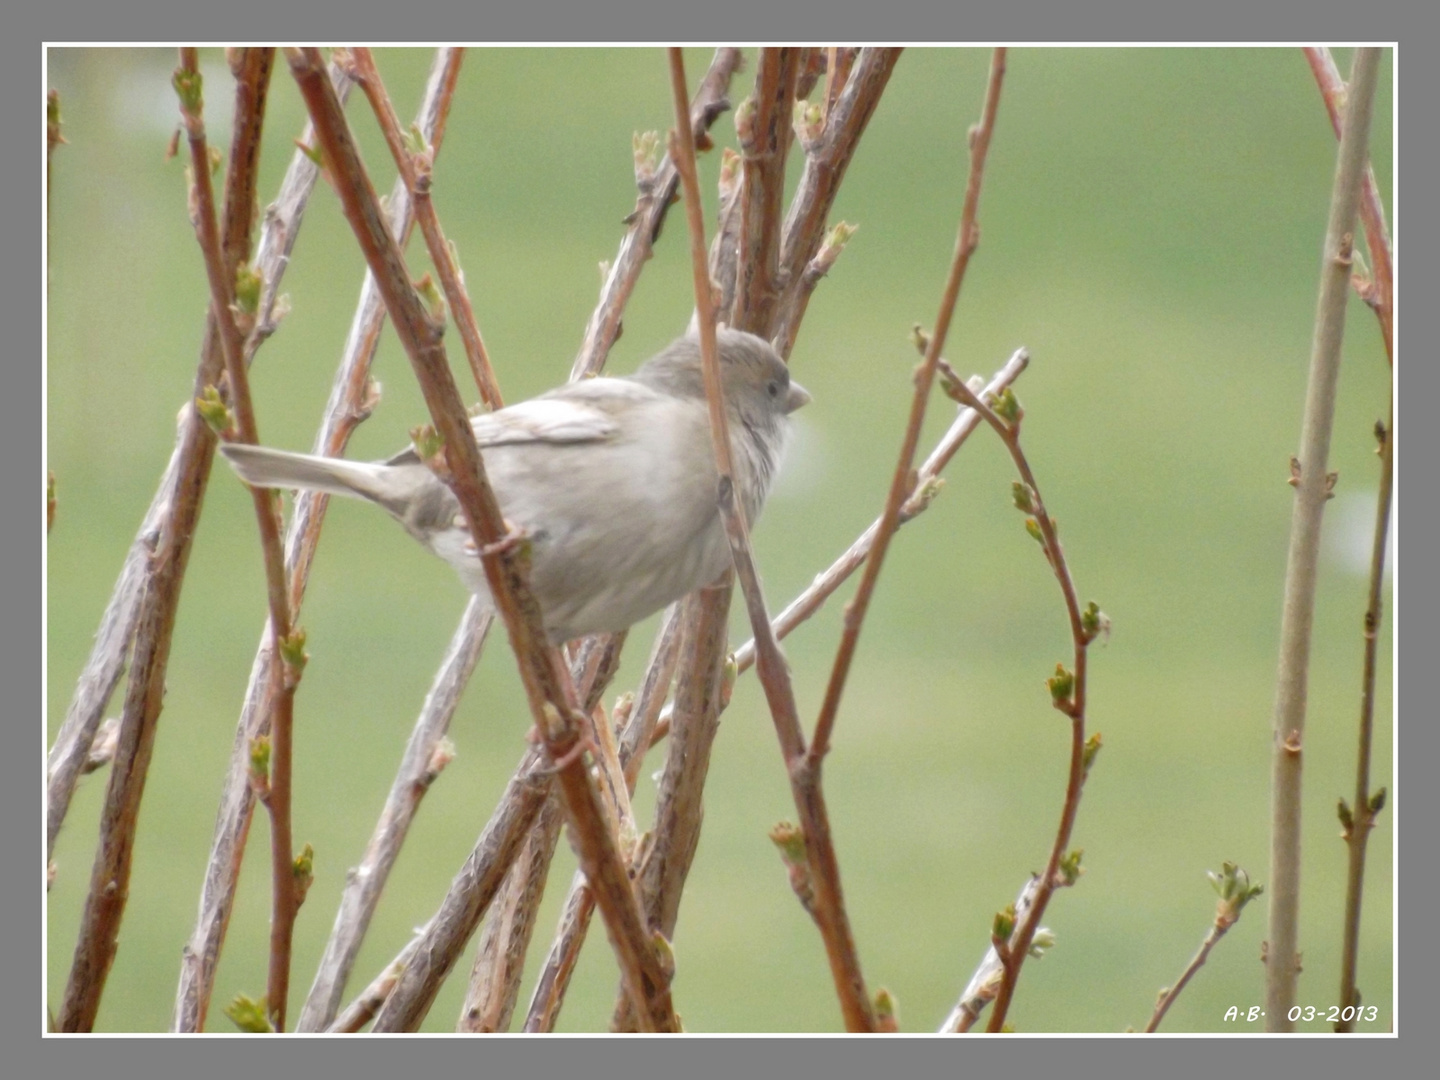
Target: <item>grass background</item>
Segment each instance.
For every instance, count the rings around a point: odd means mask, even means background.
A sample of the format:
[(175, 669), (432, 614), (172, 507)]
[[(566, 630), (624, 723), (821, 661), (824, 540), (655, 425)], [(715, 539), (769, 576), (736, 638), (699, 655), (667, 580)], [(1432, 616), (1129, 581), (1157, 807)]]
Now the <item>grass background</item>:
[[(1049, 908), (1058, 947), (1027, 969), (1010, 1020), (1019, 1031), (1118, 1031), (1143, 1024), (1208, 927), (1214, 900), (1203, 875), (1228, 858), (1267, 880), (1270, 718), (1291, 491), (1284, 482), (1297, 437), (1336, 141), (1300, 52), (1295, 49), (1013, 49), (981, 205), (982, 244), (971, 267), (946, 354), (962, 372), (990, 372), (1023, 343), (1034, 358), (1020, 385), (1029, 454), (1063, 535), (1082, 600), (1097, 599), (1114, 620), (1113, 640), (1093, 652), (1090, 723), (1105, 739), (1075, 830), (1088, 873)], [(847, 899), (867, 978), (898, 996), (904, 1030), (934, 1030), (985, 950), (991, 916), (1045, 860), (1063, 792), (1068, 735), (1042, 683), (1070, 646), (1055, 582), (1009, 503), (1009, 461), (983, 430), (951, 465), (946, 491), (893, 545), (853, 669), (825, 778)], [(189, 394), (208, 299), (178, 162), (163, 157), (176, 117), (169, 50), (50, 50), (48, 80), (61, 94), (68, 144), (55, 153), (50, 201), (47, 448), (61, 503), (47, 552), (47, 741), (54, 738), (118, 570), (172, 446), (175, 413)], [(979, 113), (988, 55), (985, 50), (909, 49), (901, 60), (843, 186), (834, 214), (862, 228), (812, 302), (792, 362), (814, 399), (755, 538), (768, 596), (777, 610), (862, 530), (881, 508), (910, 399), (911, 323), (931, 324), (951, 252), (966, 172), (965, 129)], [(508, 401), (563, 380), (633, 200), (630, 134), (669, 125), (668, 82), (659, 50), (474, 50), (467, 56), (436, 178), (436, 205), (458, 251)], [(295, 838), (316, 847), (316, 881), (297, 924), (292, 1015), (309, 984), (348, 868), (360, 857), (417, 709), (465, 599), (452, 574), (367, 506), (333, 504), (302, 616), (312, 657), (297, 703)], [(192, 926), (237, 711), (266, 610), (250, 499), (222, 468), (213, 479), (186, 582), (120, 946), (98, 1022), (105, 1031), (161, 1031), (169, 1025), (181, 948)], [(704, 832), (677, 926), (676, 1002), (689, 1031), (835, 1031), (840, 1022), (819, 936), (792, 896), (765, 830), (794, 812), (759, 685), (740, 681), (714, 750)], [(1373, 317), (1352, 302), (1331, 463), (1342, 476), (1329, 513), (1310, 674), (1300, 1003), (1326, 1007), (1336, 1000), (1345, 857), (1333, 804), (1352, 789), (1366, 566), (1378, 469), (1370, 427), (1386, 412), (1388, 374)], [(357, 991), (433, 911), (523, 749), (527, 709), (506, 648), (495, 639), (450, 730), (460, 752), (426, 800), (355, 969)], [(262, 439), (273, 446), (309, 447), (364, 268), (331, 191), (318, 187), (284, 283), (294, 309), (252, 370)], [(1263, 903), (1250, 910), (1166, 1018), (1167, 1031), (1256, 1031), (1223, 1013), (1262, 1003)], [(673, 214), (633, 300), (610, 369), (628, 372), (682, 329), (691, 307), (682, 215)], [(59, 1007), (92, 858), (105, 773), (82, 780), (57, 848), (58, 878), (48, 898), (48, 1002)], [(209, 1021), (227, 1031), (219, 1006), (236, 993), (263, 994), (269, 904), (267, 828), (255, 828)], [(1391, 1023), (1393, 812), (1385, 811), (1372, 839), (1358, 981), (1382, 1032)], [(385, 401), (351, 444), (357, 458), (388, 455), (425, 414), (406, 361), (388, 331), (375, 366)], [(839, 629), (840, 598), (786, 642), (803, 714), (816, 713)], [(598, 932), (584, 953), (561, 1023), (564, 1030), (603, 1030), (615, 994), (616, 971)], [(260, 192), (274, 193), (304, 115), (282, 62), (273, 83)], [(397, 49), (377, 57), (402, 116), (417, 103), (429, 54)], [(1381, 191), (1391, 190), (1392, 67), (1384, 61), (1371, 152)], [(1375, 784), (1392, 777), (1389, 619), (1382, 646)], [(228, 147), (229, 79), (218, 51), (205, 52), (212, 141)], [(394, 174), (359, 94), (349, 109), (381, 191)], [(574, 859), (561, 850), (530, 956), (533, 976)], [(443, 990), (425, 1029), (452, 1030), (464, 972)], [(648, 645), (639, 630), (614, 690), (634, 686)], [(953, 415), (937, 393), (922, 453)], [(642, 816), (652, 807), (657, 754), (636, 792)], [(701, 162), (712, 220), (716, 153)], [(686, 51), (693, 83), (709, 52)], [(730, 96), (748, 93), (753, 63)]]

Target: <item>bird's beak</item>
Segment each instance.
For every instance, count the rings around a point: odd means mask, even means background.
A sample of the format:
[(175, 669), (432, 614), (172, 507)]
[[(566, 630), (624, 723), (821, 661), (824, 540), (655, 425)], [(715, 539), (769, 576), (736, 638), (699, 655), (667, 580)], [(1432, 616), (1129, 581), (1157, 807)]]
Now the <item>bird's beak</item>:
[(785, 411), (787, 414), (792, 413), (811, 401), (811, 395), (798, 383), (791, 381), (787, 398)]

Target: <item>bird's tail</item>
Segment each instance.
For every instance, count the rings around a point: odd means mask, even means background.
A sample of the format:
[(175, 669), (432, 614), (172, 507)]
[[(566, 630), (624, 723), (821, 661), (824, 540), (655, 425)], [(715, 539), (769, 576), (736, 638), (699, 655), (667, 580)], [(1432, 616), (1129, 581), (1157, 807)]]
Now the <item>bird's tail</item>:
[(242, 480), (254, 487), (314, 490), (332, 494), (382, 501), (386, 493), (381, 467), (368, 463), (284, 451), (251, 444), (227, 443), (220, 447), (221, 452)]

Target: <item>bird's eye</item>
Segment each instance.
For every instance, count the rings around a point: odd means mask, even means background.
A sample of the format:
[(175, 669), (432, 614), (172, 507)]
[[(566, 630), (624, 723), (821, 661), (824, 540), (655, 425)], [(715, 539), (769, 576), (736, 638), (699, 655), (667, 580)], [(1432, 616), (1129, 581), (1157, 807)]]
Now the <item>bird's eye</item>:
[(780, 386), (778, 381), (771, 380), (767, 387), (767, 391), (770, 397), (774, 398), (778, 397), (780, 390)]

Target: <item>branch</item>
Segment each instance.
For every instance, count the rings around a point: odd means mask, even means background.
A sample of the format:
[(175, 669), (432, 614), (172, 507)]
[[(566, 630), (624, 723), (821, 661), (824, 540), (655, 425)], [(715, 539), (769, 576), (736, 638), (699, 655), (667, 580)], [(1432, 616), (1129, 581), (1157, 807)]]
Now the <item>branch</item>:
[(308, 997), (294, 1027), (298, 1031), (322, 1031), (333, 1021), (357, 954), (421, 801), (450, 758), (445, 736), (462, 692), (474, 670), (494, 616), (478, 599), (472, 597), (443, 659), (405, 749), (401, 764), (360, 864), (349, 871), (333, 927)]
[[(458, 1031), (489, 1032), (508, 1030), (516, 1003), (526, 955), (563, 821), (563, 807), (553, 789), (495, 900), (489, 909), (460, 1016)], [(593, 719), (591, 736), (603, 764), (609, 729), (598, 703), (615, 675), (626, 633), (590, 635), (573, 651), (571, 674), (583, 698), (582, 707)], [(609, 797), (609, 785), (601, 783), (601, 791)], [(633, 819), (628, 824), (629, 836), (634, 834)], [(605, 799), (607, 811), (614, 811), (609, 798)], [(628, 831), (624, 825), (617, 830), (624, 836)], [(628, 817), (628, 797), (623, 811)]]
[(1212, 872), (1208, 875), (1220, 896), (1215, 918), (1201, 945), (1174, 985), (1162, 991), (1151, 1018), (1145, 1029), (1147, 1033), (1155, 1032), (1174, 1001), (1204, 963), (1213, 947), (1238, 920), (1246, 904), (1263, 891), (1263, 886), (1250, 884), (1248, 874), (1235, 864), (1226, 862), (1221, 873)]
[[(784, 172), (792, 135), (791, 119), (794, 108), (800, 49), (792, 48), (766, 48), (761, 50), (754, 92), (739, 108), (735, 117), (744, 173), (741, 190), (737, 284), (729, 324), (769, 337), (781, 291), (779, 230), (784, 192)], [(696, 301), (714, 311), (708, 293)]]
[[(221, 949), (231, 913), (255, 796), (249, 781), (250, 741), (265, 734), (271, 703), (269, 687), (273, 656), (263, 636), (254, 660), (224, 786), (195, 928), (183, 952), (173, 1025), (175, 1031), (203, 1030)], [(315, 444), (315, 453), (341, 457), (355, 428), (368, 417), (378, 400), (378, 388), (369, 375), (384, 319), (384, 309), (372, 275), (367, 274)], [(267, 212), (255, 266), (266, 284), (259, 326), (272, 325), (280, 277), (288, 263), (308, 197), (320, 170), (304, 151), (295, 152), (276, 201)], [(315, 492), (301, 492), (295, 500), (286, 538), (286, 565), (292, 607), (300, 609), (329, 497)], [(453, 94), (456, 56), (436, 55), (416, 121), (433, 146), (440, 147)], [(408, 235), (411, 221), (409, 196), (399, 180), (390, 197), (391, 223), (398, 235)], [(342, 102), (352, 83), (337, 63), (330, 64), (329, 76)], [(314, 127), (308, 123), (298, 143), (306, 147), (314, 143)], [(261, 334), (257, 329), (246, 346), (251, 355)]]
[[(354, 76), (370, 102), (400, 175), (413, 201), (414, 214), (439, 277), (448, 307), (459, 332), (466, 357), (484, 403), (491, 411), (504, 407), (501, 395), (452, 246), (446, 241), (430, 196), (434, 163), (434, 149), (421, 137), (421, 145), (413, 150), (405, 145), (398, 118), (368, 48), (359, 47), (350, 51)], [(458, 62), (463, 50), (456, 49), (452, 72), (458, 75)]]
[[(1373, 279), (1366, 281), (1358, 273), (1351, 278), (1361, 298), (1374, 310), (1380, 325), (1387, 357), (1393, 369), (1393, 258), (1390, 237), (1373, 169), (1367, 162), (1362, 180), (1362, 189), (1358, 212), (1364, 228), (1372, 266)], [(1338, 72), (1328, 48), (1305, 47), (1303, 51), (1320, 90), (1337, 138), (1342, 136), (1341, 114), (1346, 96), (1346, 87)]]
[(1267, 1030), (1285, 1032), (1294, 1028), (1287, 1015), (1294, 1002), (1299, 969), (1297, 952), (1299, 891), (1302, 758), (1310, 637), (1323, 510), (1332, 484), (1326, 473), (1352, 258), (1353, 232), (1367, 152), (1369, 126), (1380, 50), (1364, 47), (1356, 52), (1342, 131), (1325, 242), (1299, 457), (1300, 466), (1289, 543), (1273, 727), (1271, 876), (1273, 889), (1269, 915), (1265, 1010)]
[[(1054, 889), (1073, 884), (1080, 874), (1080, 852), (1067, 852), (1086, 776), (1100, 746), (1099, 736), (1086, 737), (1085, 724), (1088, 683), (1088, 646), (1096, 637), (1108, 632), (1109, 619), (1092, 601), (1082, 612), (1055, 522), (1050, 515), (1020, 441), (1020, 426), (1024, 413), (1013, 393), (1006, 389), (992, 406), (981, 400), (942, 359), (937, 362), (944, 375), (942, 387), (955, 400), (975, 410), (998, 433), (1022, 479), (1014, 485), (1015, 507), (1029, 514), (1025, 528), (1039, 544), (1058, 582), (1067, 613), (1073, 645), (1073, 669), (1068, 671), (1058, 663), (1055, 674), (1047, 681), (1054, 707), (1071, 720), (1071, 751), (1065, 800), (1045, 871), (1040, 875), (1028, 910), (1022, 915), (1010, 915), (1013, 931), (996, 940), (1007, 942), (1006, 947), (997, 949), (1003, 970), (988, 1031), (1001, 1031), (1024, 961), (1031, 948)], [(933, 342), (927, 343), (917, 330), (917, 344), (933, 348)]]
[(971, 168), (965, 195), (955, 253), (928, 350), (914, 381), (916, 388), (898, 462), (880, 524), (857, 591), (846, 610), (844, 629), (809, 752), (809, 760), (816, 768), (827, 752), (840, 700), (858, 642), (859, 633), (890, 541), (898, 525), (901, 506), (910, 493), (910, 473), (933, 381), (968, 262), (980, 239), (976, 219), (984, 169), (1005, 69), (1006, 49), (995, 49), (980, 124), (970, 131)]
[[(100, 823), (100, 839), (58, 1028), (64, 1031), (91, 1031), (115, 952), (128, 891), (136, 824), (160, 711), (177, 606), (217, 440), (193, 408), (184, 411), (178, 444), (103, 618), (99, 635), (50, 758), (47, 851), (52, 849), (107, 700), (119, 679), (128, 642), (134, 641), (130, 680)], [(231, 275), (248, 255), (260, 127), (269, 68), (261, 55), (251, 53), (237, 91), (233, 143), (226, 185), (224, 264)], [(195, 393), (218, 378), (222, 360), (219, 314), (212, 307), (196, 378)]]
[[(637, 887), (649, 924), (668, 940), (673, 940), (683, 890), (698, 846), (703, 815), (702, 795), (713, 744), (727, 690), (725, 644), (732, 587), (728, 577), (715, 587), (696, 591), (683, 601), (677, 621), (680, 635), (677, 653), (679, 670), (693, 674), (677, 683), (672, 742), (658, 786), (654, 826), (635, 872)], [(613, 1031), (634, 1031), (635, 1019), (627, 1001), (619, 1001), (610, 1026)], [(627, 775), (631, 788), (640, 763), (632, 753)]]
[[(266, 1012), (274, 1030), (284, 1032), (294, 923), (304, 888), (298, 884), (291, 832), (291, 807), (294, 693), (304, 668), (304, 634), (294, 627), (288, 595), (277, 505), (273, 493), (257, 488), (250, 490), (258, 526), (266, 578), (272, 648), (280, 649), (284, 663), (271, 666), (270, 760), (268, 781), (262, 796), (271, 818), (272, 913)], [(194, 205), (192, 214), (202, 251), (224, 358), (234, 424), (223, 429), (220, 437), (254, 445), (260, 442), (243, 354), (244, 343), (237, 316), (247, 310), (238, 295), (235, 267), (226, 267), (215, 217), (210, 180), (210, 161), (203, 120), (197, 50), (183, 47), (175, 81), (190, 148)], [(274, 51), (267, 52), (265, 75), (267, 81)]]
[(410, 283), (398, 245), (386, 227), (346, 123), (323, 72), (318, 50), (287, 49), (286, 55), (308, 107), (343, 208), (377, 281), (393, 322), (410, 359), (444, 448), (443, 479), (456, 495), (482, 561), (491, 595), (509, 632), (538, 732), (556, 766), (581, 861), (596, 888), (622, 974), (649, 1027), (672, 1031), (675, 1023), (667, 981), (640, 917), (634, 895), (582, 757), (584, 717), (577, 715), (575, 696), (557, 652), (547, 644), (538, 607), (528, 586), (523, 545), (514, 544), (489, 484), (470, 423), (459, 398), (441, 340), (442, 329), (428, 313)]
[[(670, 154), (655, 167), (642, 155), (642, 145), (637, 135), (636, 174), (639, 197), (634, 210), (625, 219), (629, 228), (616, 256), (609, 265), (599, 302), (587, 325), (583, 341), (571, 369), (571, 380), (599, 373), (614, 342), (620, 337), (623, 312), (644, 264), (652, 256), (654, 244), (679, 185), (679, 175)], [(740, 64), (741, 54), (736, 48), (719, 48), (690, 105), (691, 124), (696, 136), (696, 150), (709, 149), (708, 131), (715, 121), (731, 107), (726, 95), (732, 75)]]
[(1343, 935), (1340, 997), (1341, 1017), (1335, 1031), (1342, 1033), (1353, 1031), (1353, 1019), (1344, 1019), (1347, 1007), (1356, 1007), (1361, 1003), (1355, 979), (1358, 962), (1360, 920), (1367, 842), (1376, 817), (1385, 804), (1385, 788), (1371, 795), (1370, 774), (1379, 632), (1383, 614), (1383, 585), (1394, 472), (1394, 404), (1392, 387), (1389, 429), (1377, 421), (1376, 430), (1382, 464), (1370, 568), (1368, 602), (1363, 625), (1364, 650), (1361, 711), (1359, 725), (1354, 807), (1347, 808), (1342, 797), (1339, 807), (1348, 853), (1346, 900)]
[[(620, 738), (618, 752), (628, 792), (632, 794), (676, 668), (679, 635), (686, 620), (681, 605), (673, 605), (666, 611), (639, 689), (631, 705)], [(594, 898), (582, 873), (576, 872), (566, 900), (557, 933), (536, 982), (523, 1029), (528, 1032), (552, 1032), (594, 910)], [(614, 721), (619, 722), (621, 709), (617, 704)]]
[(816, 881), (816, 913), (848, 1030), (874, 1031), (875, 1021), (843, 906), (838, 871), (817, 769), (800, 776), (804, 743), (788, 669), (771, 628), (751, 551), (743, 509), (735, 498), (734, 477), (711, 310), (710, 291), (699, 190), (689, 130), (682, 52), (671, 48), (670, 62), (677, 128), (672, 146), (685, 188), (700, 344), (718, 480), (717, 502), (757, 643), (758, 671), (792, 778), (792, 789), (805, 833), (807, 851)]
[(807, 158), (785, 219), (778, 276), (784, 290), (777, 307), (778, 319), (770, 337), (782, 357), (790, 356), (808, 300), (803, 272), (819, 251), (826, 232), (826, 223), (841, 182), (902, 50), (897, 48), (861, 48), (838, 97), (819, 121), (823, 126), (801, 139)]
[[(168, 514), (181, 501), (202, 496), (214, 450), (214, 434), (192, 409), (183, 410), (176, 446), (126, 558), (95, 636), (95, 642), (49, 756), (47, 798), (47, 859), (51, 855), (84, 762), (107, 703), (123, 673), (140, 614), (141, 595), (154, 568), (152, 561)], [(283, 275), (308, 197), (319, 170), (298, 153), (275, 202), (266, 214), (255, 261), (257, 273), (274, 287)], [(245, 124), (235, 124), (226, 199), (226, 247), (240, 262), (247, 256), (255, 195), (236, 191), (237, 182), (253, 186), (256, 161), (233, 141), (251, 137)], [(201, 369), (197, 373), (192, 399), (219, 377), (222, 364), (212, 318), (207, 324)], [(190, 532), (180, 534), (188, 548)]]
[[(400, 970), (393, 987), (376, 1014), (373, 1031), (417, 1031), (445, 978), (463, 950), (519, 852), (551, 789), (551, 777), (541, 750), (530, 750), (507, 786), (500, 803), (429, 924), (387, 968), (387, 972)], [(352, 1030), (344, 1018), (330, 1030)], [(368, 989), (362, 1000), (376, 997)]]

